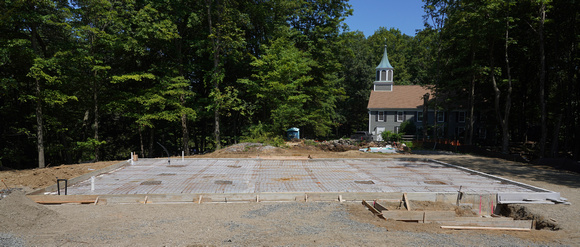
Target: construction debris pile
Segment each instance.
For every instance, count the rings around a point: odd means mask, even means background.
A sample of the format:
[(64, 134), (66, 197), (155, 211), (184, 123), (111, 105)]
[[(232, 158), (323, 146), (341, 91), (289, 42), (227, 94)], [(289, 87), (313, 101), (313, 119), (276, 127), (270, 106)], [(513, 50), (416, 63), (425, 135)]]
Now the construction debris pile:
[(358, 141), (354, 141), (350, 139), (341, 139), (337, 140), (326, 141), (319, 143), (318, 147), (322, 150), (327, 151), (338, 152), (342, 152), (350, 150), (358, 150), (359, 148), (359, 143)]

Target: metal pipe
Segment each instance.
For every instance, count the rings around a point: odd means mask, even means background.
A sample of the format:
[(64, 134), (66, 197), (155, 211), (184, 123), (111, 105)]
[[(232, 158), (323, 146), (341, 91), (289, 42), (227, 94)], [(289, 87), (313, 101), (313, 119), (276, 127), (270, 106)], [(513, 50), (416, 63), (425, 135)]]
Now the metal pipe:
[(168, 151), (161, 143), (157, 142), (158, 146), (159, 145), (165, 150), (168, 157), (168, 166), (170, 163), (170, 156)]
[(63, 181), (65, 182), (65, 195), (67, 195), (68, 180), (66, 179), (58, 179), (58, 176), (57, 178), (57, 187), (58, 195), (62, 195), (60, 193), (60, 182)]

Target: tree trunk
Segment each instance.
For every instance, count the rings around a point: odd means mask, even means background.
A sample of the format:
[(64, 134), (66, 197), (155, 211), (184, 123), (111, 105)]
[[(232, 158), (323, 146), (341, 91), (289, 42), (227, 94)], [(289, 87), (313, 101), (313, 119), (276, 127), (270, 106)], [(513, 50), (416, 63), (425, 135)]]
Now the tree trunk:
[(438, 119), (437, 115), (438, 113), (438, 109), (437, 98), (434, 98), (434, 103), (435, 101), (434, 108), (434, 122), (433, 127), (434, 125), (433, 132), (433, 141), (436, 143), (438, 139)]
[[(474, 119), (475, 89), (475, 85), (476, 77), (475, 72), (472, 76), (471, 85), (468, 100), (469, 115), (467, 117), (467, 124), (465, 132), (465, 141), (467, 145), (472, 145), (473, 141), (474, 121), (473, 117)], [(472, 51), (471, 65), (473, 66), (475, 58), (475, 51)]]
[[(185, 155), (189, 156), (190, 155), (189, 140), (189, 134), (187, 126), (187, 116), (186, 114), (182, 114), (181, 118), (182, 132), (183, 152), (184, 150)], [(185, 105), (184, 99), (184, 95), (181, 95), (182, 105)]]
[[(40, 82), (38, 78), (36, 78), (35, 83), (36, 108), (37, 132), (37, 138), (38, 160), (38, 168), (45, 168), (44, 140), (43, 131), (43, 113), (42, 108), (41, 89)], [(34, 23), (31, 26), (31, 42), (33, 50), (36, 54), (41, 54), (39, 50), (38, 43), (36, 38), (37, 34), (37, 27)]]
[(150, 128), (149, 146), (148, 151), (148, 157), (154, 157), (154, 150), (153, 152), (154, 144), (154, 128)]
[(98, 99), (98, 91), (97, 72), (95, 69), (93, 80), (93, 91), (94, 111), (94, 138), (97, 144), (96, 144), (94, 149), (95, 161), (99, 161), (99, 143), (98, 145), (99, 139), (99, 120)]
[(423, 141), (425, 141), (427, 140), (428, 132), (428, 109), (429, 93), (426, 93), (423, 97), (423, 118), (422, 123), (423, 129), (422, 127), (423, 137)]
[[(191, 155), (190, 150), (189, 142), (190, 140), (189, 133), (187, 125), (187, 116), (184, 112), (181, 116), (182, 138), (182, 147), (184, 154), (188, 156)], [(183, 45), (181, 39), (176, 39), (175, 45), (177, 49), (177, 61), (179, 72), (179, 76), (185, 78), (185, 74), (184, 67), (185, 61), (183, 61), (183, 53), (182, 49)], [(185, 94), (183, 92), (180, 96), (180, 103), (182, 108), (185, 108), (186, 106)], [(178, 29), (180, 34), (183, 35), (186, 29), (182, 21), (180, 24)], [(189, 90), (186, 86), (183, 90)]]
[(141, 156), (144, 157), (145, 157), (143, 141), (142, 129), (142, 125), (139, 125), (138, 130), (139, 135), (140, 145)]
[(495, 76), (494, 72), (495, 68), (493, 60), (493, 47), (489, 51), (490, 65), (491, 63), (490, 70), (490, 75), (495, 95), (494, 100), (494, 106), (497, 118), (502, 130), (502, 153), (508, 153), (509, 143), (509, 132), (507, 126), (507, 122), (502, 115), (500, 109), (500, 104), (501, 92), (498, 87)]
[(558, 117), (555, 127), (554, 125), (554, 129), (553, 136), (551, 146), (551, 157), (557, 158), (558, 156), (558, 149), (559, 139), (560, 129), (562, 121), (563, 115), (564, 114), (560, 113), (559, 112)]
[(471, 82), (471, 87), (469, 95), (469, 101), (468, 105), (469, 111), (467, 126), (465, 133), (466, 137), (465, 140), (467, 145), (472, 145), (473, 141), (474, 120), (474, 105), (475, 99), (474, 101), (475, 85), (475, 75), (473, 75)]
[[(213, 86), (213, 90), (217, 93), (219, 92), (219, 78), (220, 66), (219, 68), (220, 56), (219, 50), (220, 48), (220, 39), (219, 28), (216, 28), (214, 38), (212, 38), (213, 58), (214, 65), (212, 73)], [(220, 110), (219, 99), (216, 99), (215, 103), (214, 114), (214, 133), (216, 149), (217, 150), (221, 148), (220, 131)], [(214, 31), (212, 25), (211, 4), (212, 6), (211, 0), (206, 0), (207, 6), (208, 21), (209, 29), (209, 33), (213, 34)], [(219, 5), (219, 1), (216, 1), (216, 5)]]
[(36, 85), (35, 89), (36, 93), (36, 109), (37, 131), (37, 137), (38, 159), (38, 167), (40, 168), (44, 168), (45, 166), (44, 143), (43, 138), (43, 119), (42, 102), (40, 92), (41, 92), (39, 79), (36, 79)]
[(506, 22), (505, 43), (505, 52), (506, 70), (508, 78), (508, 90), (507, 90), (504, 114), (502, 127), (503, 131), (503, 138), (502, 153), (508, 153), (509, 143), (509, 116), (511, 108), (511, 104), (512, 84), (511, 72), (509, 60), (509, 55), (508, 51), (509, 45), (509, 31), (510, 27), (509, 22), (509, 18)]
[(544, 157), (546, 144), (547, 134), (547, 128), (546, 117), (547, 119), (545, 96), (545, 79), (546, 75), (545, 66), (544, 36), (543, 31), (544, 31), (545, 13), (545, 5), (546, 4), (542, 3), (540, 9), (540, 24), (538, 30), (539, 37), (539, 41), (540, 63), (540, 76), (539, 95), (541, 114), (541, 129), (540, 152), (540, 158)]

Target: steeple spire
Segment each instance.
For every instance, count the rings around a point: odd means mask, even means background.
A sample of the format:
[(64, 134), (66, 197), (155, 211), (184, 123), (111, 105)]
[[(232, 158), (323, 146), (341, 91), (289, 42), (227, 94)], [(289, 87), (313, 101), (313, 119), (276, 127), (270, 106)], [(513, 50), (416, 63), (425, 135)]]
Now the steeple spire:
[(393, 68), (390, 63), (388, 59), (387, 50), (387, 45), (385, 45), (384, 48), (384, 53), (382, 59), (380, 63), (376, 68), (377, 69), (393, 69)]
[(384, 46), (384, 51), (382, 59), (380, 63), (376, 68), (376, 78), (375, 82), (380, 82), (393, 84), (393, 75), (394, 69), (390, 63), (388, 59), (387, 49), (387, 45)]

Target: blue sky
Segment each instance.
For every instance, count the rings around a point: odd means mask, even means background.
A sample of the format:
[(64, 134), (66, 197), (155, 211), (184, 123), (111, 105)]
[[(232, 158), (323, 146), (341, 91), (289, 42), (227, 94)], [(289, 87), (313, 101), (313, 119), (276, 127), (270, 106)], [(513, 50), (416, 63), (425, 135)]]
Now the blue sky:
[(411, 36), (415, 36), (415, 30), (424, 28), (422, 15), (424, 15), (422, 0), (350, 0), (349, 3), (352, 7), (353, 11), (353, 15), (346, 18), (345, 22), (349, 26), (351, 31), (359, 30), (363, 32), (367, 37), (373, 34), (380, 27), (384, 27), (388, 29), (393, 28), (399, 29), (403, 33)]

